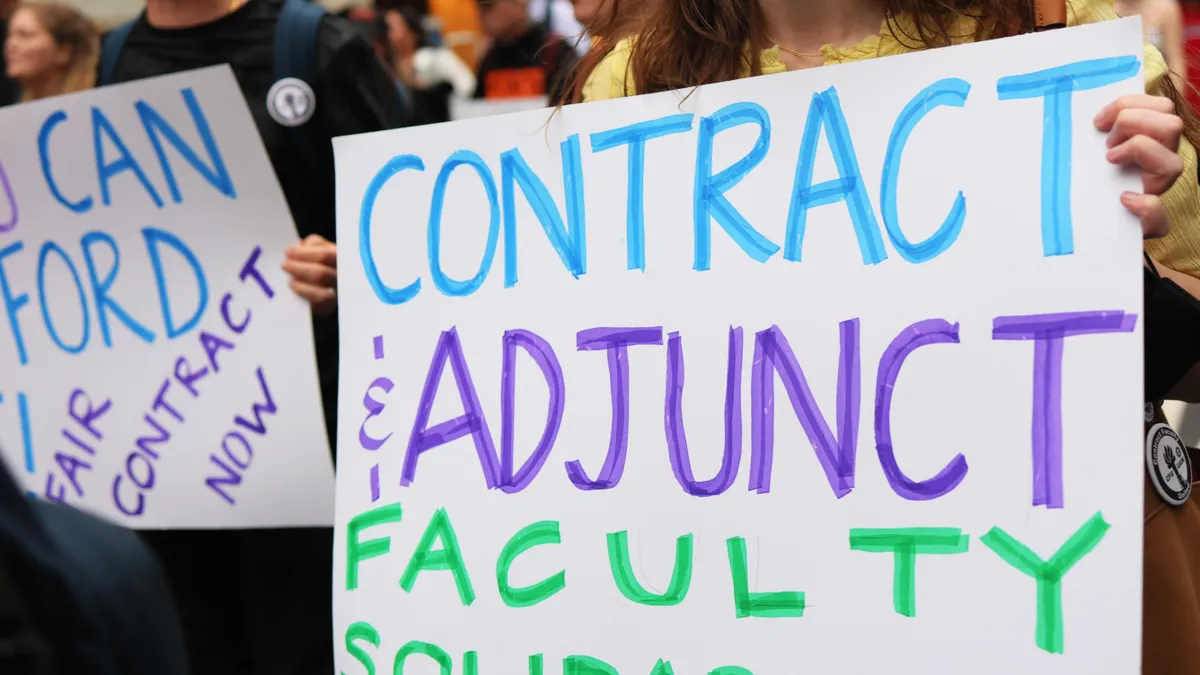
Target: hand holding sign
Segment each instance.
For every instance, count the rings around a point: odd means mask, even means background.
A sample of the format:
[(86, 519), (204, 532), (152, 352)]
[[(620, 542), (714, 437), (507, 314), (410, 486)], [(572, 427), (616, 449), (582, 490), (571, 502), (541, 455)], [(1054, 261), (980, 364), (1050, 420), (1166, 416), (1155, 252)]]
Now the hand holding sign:
[(337, 245), (316, 234), (307, 237), (297, 244), (287, 249), (282, 269), (292, 276), (290, 284), (291, 289), (311, 304), (314, 313), (320, 316), (328, 316), (336, 309), (337, 301), (336, 291), (337, 285)]
[(1160, 196), (1172, 187), (1184, 170), (1183, 159), (1177, 154), (1184, 129), (1184, 122), (1176, 113), (1174, 103), (1168, 98), (1143, 94), (1134, 94), (1121, 97), (1101, 110), (1094, 120), (1096, 128), (1109, 134), (1107, 160), (1115, 164), (1131, 166), (1140, 170), (1145, 193), (1125, 192), (1121, 197), (1121, 203), (1141, 220), (1145, 238), (1165, 237), (1169, 230), (1167, 212)]

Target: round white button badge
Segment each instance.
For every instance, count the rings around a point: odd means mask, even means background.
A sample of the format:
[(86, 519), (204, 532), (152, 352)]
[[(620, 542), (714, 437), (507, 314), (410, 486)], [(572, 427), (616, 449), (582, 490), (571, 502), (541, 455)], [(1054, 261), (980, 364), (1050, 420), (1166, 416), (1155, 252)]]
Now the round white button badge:
[(1174, 506), (1181, 506), (1188, 501), (1192, 487), (1192, 468), (1190, 455), (1179, 436), (1168, 425), (1159, 423), (1153, 426), (1148, 433), (1146, 443), (1146, 460), (1148, 474), (1151, 482), (1160, 496), (1165, 502)]
[(297, 127), (303, 125), (313, 116), (316, 106), (315, 94), (310, 86), (302, 80), (295, 78), (284, 78), (274, 83), (267, 95), (267, 106), (268, 112), (274, 121), (283, 126), (290, 127)]

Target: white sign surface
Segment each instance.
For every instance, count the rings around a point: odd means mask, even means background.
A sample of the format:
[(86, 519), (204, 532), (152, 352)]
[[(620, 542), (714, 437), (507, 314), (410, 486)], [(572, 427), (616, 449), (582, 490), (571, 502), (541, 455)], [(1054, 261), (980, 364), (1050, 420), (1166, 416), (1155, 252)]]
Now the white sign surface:
[(0, 445), (10, 466), (37, 496), (69, 503), (126, 525), (142, 528), (207, 528), (321, 525), (332, 521), (333, 479), (317, 385), (309, 308), (291, 292), (281, 267), (284, 249), (298, 239), (287, 206), (233, 74), (223, 67), (113, 87), (0, 110), (0, 294), (6, 319), (0, 326), (0, 367), (6, 375), (0, 389)]
[(548, 121), (545, 111), (337, 140), (342, 353), (335, 593), (340, 672), (717, 674), (876, 673), (1138, 673), (1141, 620), (1142, 464), (1140, 228), (1118, 201), (1137, 182), (1105, 162), (1105, 139), (1091, 119), (1116, 96), (1142, 90), (1141, 33), (1135, 20), (704, 87), (687, 98), (671, 93), (565, 108)]

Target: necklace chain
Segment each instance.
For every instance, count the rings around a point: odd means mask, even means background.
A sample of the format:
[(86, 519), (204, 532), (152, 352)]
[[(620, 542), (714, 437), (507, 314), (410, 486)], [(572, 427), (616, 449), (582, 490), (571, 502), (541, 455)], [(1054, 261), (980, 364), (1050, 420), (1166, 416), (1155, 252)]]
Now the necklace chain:
[(790, 48), (781, 44), (777, 41), (767, 35), (767, 39), (783, 51), (793, 56), (801, 58), (825, 58), (824, 54), (820, 52), (811, 53), (801, 52)]

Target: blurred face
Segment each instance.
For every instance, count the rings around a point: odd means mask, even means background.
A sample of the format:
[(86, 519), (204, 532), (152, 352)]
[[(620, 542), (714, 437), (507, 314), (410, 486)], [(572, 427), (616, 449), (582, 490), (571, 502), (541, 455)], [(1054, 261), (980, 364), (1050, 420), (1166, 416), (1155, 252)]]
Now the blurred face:
[(58, 46), (51, 35), (40, 23), (34, 11), (28, 8), (22, 8), (15, 13), (9, 23), (5, 49), (8, 77), (21, 82), (32, 82), (41, 80), (68, 65), (70, 58), (69, 49)]
[(605, 10), (606, 0), (572, 0), (576, 20), (583, 25), (590, 28), (597, 19), (601, 17), (601, 12)]
[(387, 26), (389, 43), (394, 54), (398, 56), (406, 56), (416, 51), (418, 42), (417, 37), (408, 27), (408, 25), (398, 11), (388, 11), (385, 16)]
[(502, 41), (517, 38), (528, 21), (526, 3), (522, 0), (492, 0), (487, 3), (481, 4), (481, 22), (484, 33), (492, 39)]

